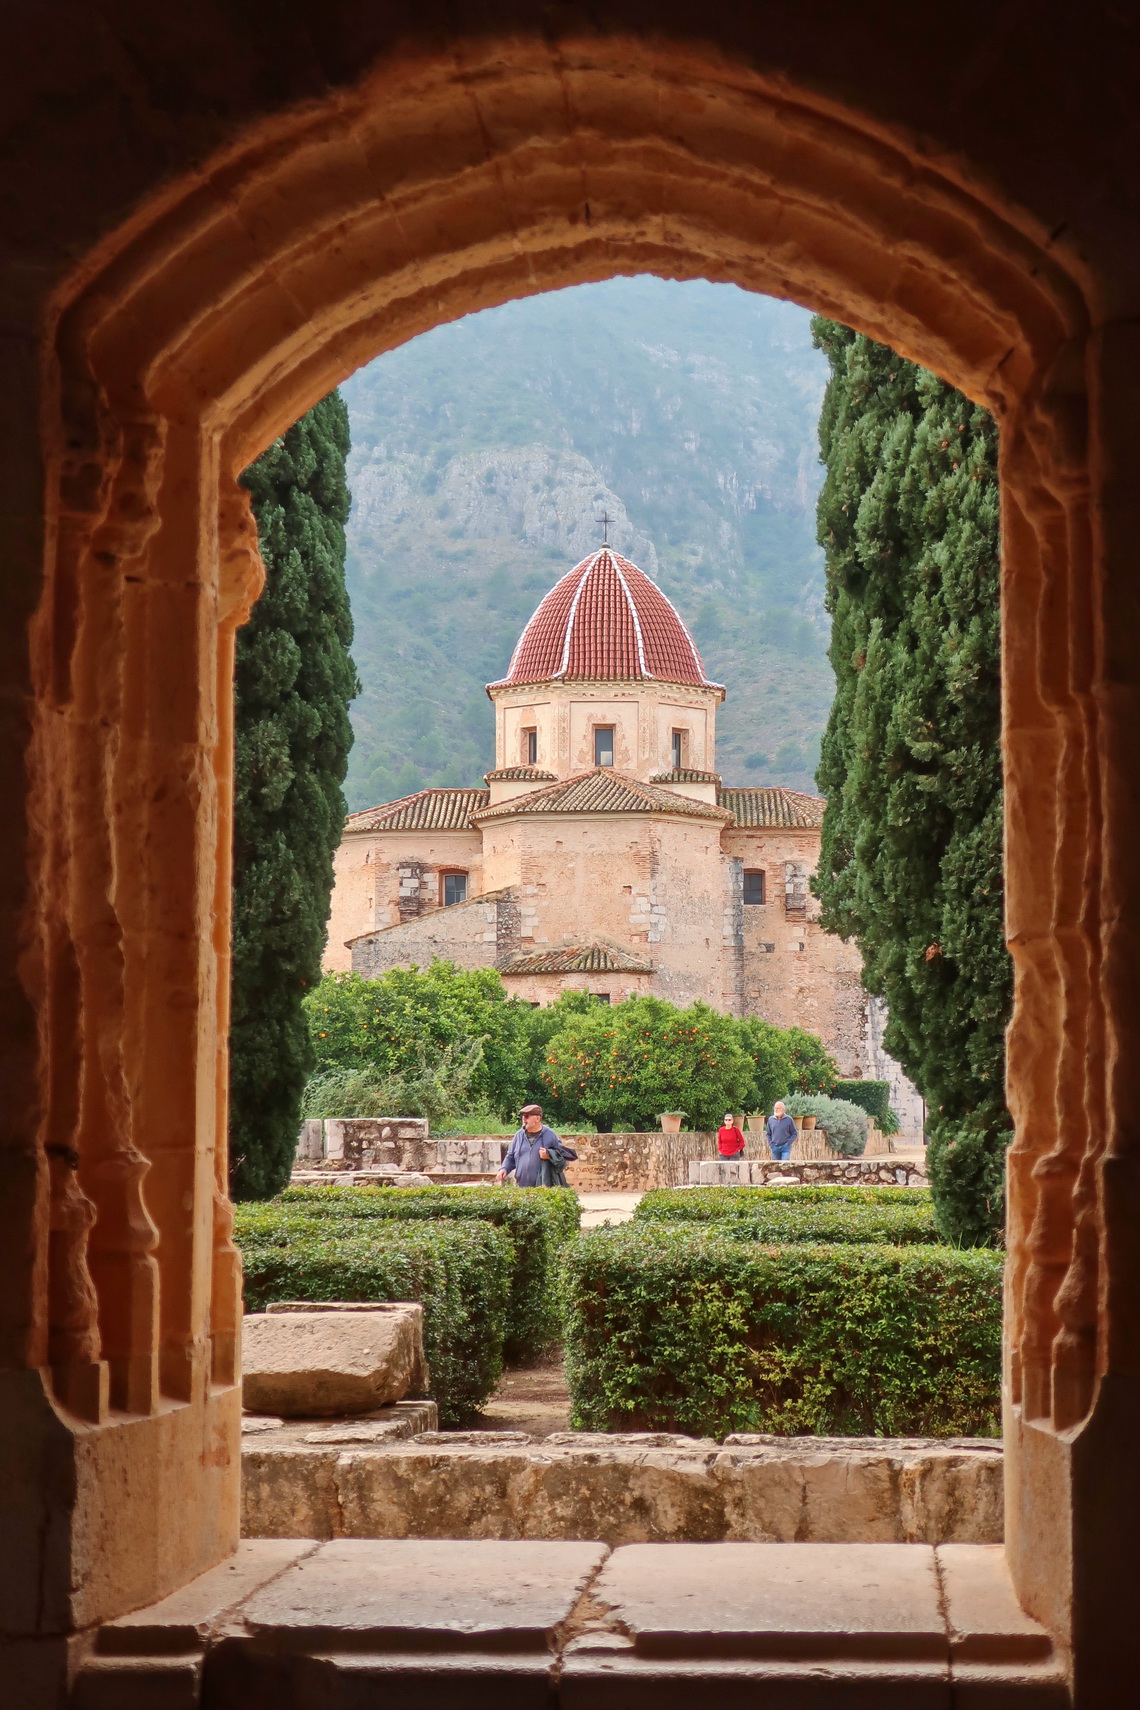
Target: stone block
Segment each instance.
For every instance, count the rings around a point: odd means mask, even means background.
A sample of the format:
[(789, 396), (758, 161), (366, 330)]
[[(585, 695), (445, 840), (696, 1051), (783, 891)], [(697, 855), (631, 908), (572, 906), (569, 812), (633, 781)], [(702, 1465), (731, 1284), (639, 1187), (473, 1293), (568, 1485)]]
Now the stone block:
[(264, 1313), (245, 1316), (242, 1341), (243, 1401), (248, 1411), (291, 1417), (360, 1413), (401, 1400), (410, 1390), (428, 1387), (423, 1348), (423, 1309), (419, 1303), (300, 1303), (276, 1303)]
[(365, 1639), (379, 1651), (431, 1645), (437, 1649), (548, 1650), (548, 1635), (569, 1616), (581, 1593), (606, 1556), (605, 1546), (597, 1543), (398, 1540), (339, 1540), (329, 1543), (256, 1594), (242, 1608), (248, 1632), (283, 1635), (292, 1646), (350, 1643), (357, 1650)]

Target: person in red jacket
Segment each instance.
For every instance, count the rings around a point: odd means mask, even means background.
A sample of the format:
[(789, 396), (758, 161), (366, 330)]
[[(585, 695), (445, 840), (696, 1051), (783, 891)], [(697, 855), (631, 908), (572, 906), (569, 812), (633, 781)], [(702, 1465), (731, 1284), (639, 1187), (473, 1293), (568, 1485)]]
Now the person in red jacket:
[(723, 1124), (718, 1131), (718, 1148), (721, 1155), (726, 1158), (735, 1158), (743, 1155), (745, 1148), (744, 1135), (735, 1122), (734, 1113), (725, 1113)]

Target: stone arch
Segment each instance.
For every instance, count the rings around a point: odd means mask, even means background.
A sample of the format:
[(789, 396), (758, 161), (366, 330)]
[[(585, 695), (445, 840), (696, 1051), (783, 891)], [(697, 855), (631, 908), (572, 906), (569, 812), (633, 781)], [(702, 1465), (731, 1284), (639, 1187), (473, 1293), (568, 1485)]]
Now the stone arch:
[[(1021, 1441), (1009, 1540), (1023, 1598), (1056, 1632), (1068, 1629), (1071, 1587), (1020, 1545), (1048, 1525), (1032, 1494), (1043, 1459), (1065, 1480), (1060, 1434), (1086, 1420), (1108, 1362), (1112, 1269), (1097, 1168), (1110, 1128), (1110, 1039), (1103, 1000), (1119, 951), (1101, 931), (1102, 892), (1121, 856), (1095, 778), (1114, 740), (1097, 697), (1092, 639), (1099, 631), (1086, 420), (1093, 290), (1077, 258), (967, 167), (822, 96), (723, 56), (633, 34), (552, 41), (525, 34), (386, 59), (348, 90), (252, 127), (202, 169), (169, 187), (89, 255), (53, 300), (49, 342), (47, 586), (35, 627), (34, 810), (43, 890), (58, 906), (32, 929), (60, 1142), (78, 1158), (78, 1185), (94, 1205), (87, 1288), (79, 1233), (51, 1250), (72, 1280), (65, 1325), (53, 1326), (46, 1291), (9, 1303), (19, 1364), (42, 1365), (55, 1329), (58, 1395), (97, 1422), (107, 1403), (155, 1420), (167, 1403), (198, 1419), (186, 1439), (233, 1429), (238, 1277), (223, 1189), (232, 636), (260, 585), (256, 538), (237, 473), (294, 418), (361, 362), (446, 319), (532, 292), (637, 271), (718, 279), (811, 303), (930, 365), (997, 413), (1002, 425), (1010, 932), (1018, 973), (1009, 1073), (1020, 1137), (1013, 1157), (1008, 1339), (1011, 1401), (1041, 1428)], [(233, 1472), (220, 1453), (215, 1475), (185, 1475), (218, 1526), (204, 1523), (149, 1565), (151, 1596), (214, 1559), (233, 1532)], [(47, 1260), (47, 1180), (21, 1208)], [(135, 1597), (111, 1576), (94, 1620)], [(1066, 624), (1089, 645), (1065, 647)], [(86, 1212), (55, 1223), (80, 1231)]]

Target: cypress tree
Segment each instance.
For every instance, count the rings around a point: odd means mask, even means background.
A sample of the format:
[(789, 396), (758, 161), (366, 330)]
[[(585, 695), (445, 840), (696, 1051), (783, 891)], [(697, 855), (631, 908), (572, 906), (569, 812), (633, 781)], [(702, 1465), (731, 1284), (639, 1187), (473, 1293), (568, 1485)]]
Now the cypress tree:
[(269, 1197), (287, 1183), (297, 1138), (303, 1089), (313, 1063), (303, 997), (319, 980), (333, 876), (332, 858), (342, 833), (345, 811), (342, 789), (352, 737), (347, 708), (359, 688), (351, 655), (352, 625), (345, 580), (345, 527), (350, 505), (345, 469), (350, 437), (346, 406), (335, 392), (319, 403), (261, 456), (241, 477), (251, 494), (268, 582), (238, 640), (236, 665), (234, 875), (230, 1130), (231, 1188), (235, 1198)]
[(825, 551), (836, 692), (816, 777), (827, 798), (817, 888), (824, 926), (856, 942), (864, 958), (864, 985), (886, 1000), (890, 1018), (884, 1041), (927, 1100), (929, 1165), (939, 1227), (946, 1238), (970, 1244), (998, 1238), (1002, 1220), (1003, 1156), (1012, 1129), (1004, 1098), (1004, 1035), (1011, 1008), (1011, 968), (1003, 937), (1002, 806), (1000, 739), (999, 519), (995, 424), (987, 413), (938, 378), (861, 335), (817, 317), (812, 329), (832, 368), (819, 428), (826, 475), (818, 506), (818, 533)]

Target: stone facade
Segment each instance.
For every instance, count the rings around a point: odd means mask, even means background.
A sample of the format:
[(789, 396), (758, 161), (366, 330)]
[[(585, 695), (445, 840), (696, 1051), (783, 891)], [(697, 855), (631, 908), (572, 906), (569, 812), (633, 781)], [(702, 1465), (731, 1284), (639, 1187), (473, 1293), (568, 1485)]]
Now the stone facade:
[[(685, 1006), (699, 999), (725, 1012), (803, 1027), (821, 1037), (847, 1077), (885, 1067), (862, 987), (858, 951), (822, 929), (809, 881), (819, 857), (823, 800), (772, 787), (723, 787), (715, 768), (715, 720), (725, 690), (705, 678), (696, 645), (661, 592), (621, 555), (602, 550), (568, 573), (543, 600), (518, 641), (506, 678), (487, 688), (496, 710), (496, 766), (483, 789), (428, 789), (398, 802), (349, 816), (338, 854), (325, 967), (376, 976), (390, 969), (446, 957), (463, 967), (496, 966), (512, 994), (537, 1005), (551, 1002), (565, 989), (589, 990), (613, 1003), (646, 992)], [(897, 1065), (891, 1066), (912, 1129), (915, 1102)], [(448, 876), (463, 878), (462, 901), (447, 890)], [(604, 732), (606, 764), (598, 766), (599, 734)], [(653, 675), (649, 661), (678, 680)]]

